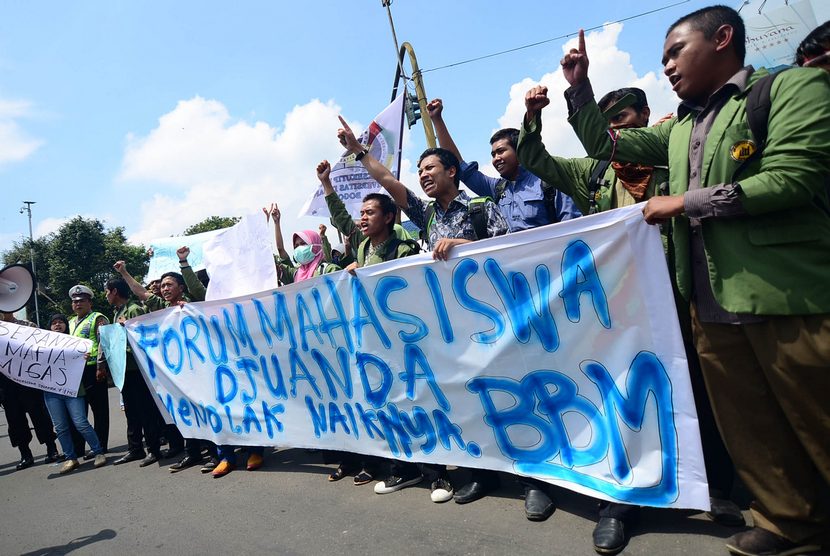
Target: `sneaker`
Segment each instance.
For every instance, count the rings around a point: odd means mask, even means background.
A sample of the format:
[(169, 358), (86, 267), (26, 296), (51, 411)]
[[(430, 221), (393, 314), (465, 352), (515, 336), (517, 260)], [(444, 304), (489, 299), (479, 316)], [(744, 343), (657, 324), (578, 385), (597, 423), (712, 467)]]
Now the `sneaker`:
[(436, 503), (441, 503), (449, 501), (453, 498), (454, 490), (450, 482), (442, 477), (432, 482), (431, 487), (431, 492), (430, 496), (432, 501)]
[(215, 468), (212, 472), (212, 476), (215, 478), (219, 478), (224, 476), (234, 470), (234, 466), (230, 462), (226, 460), (222, 460)]
[(107, 464), (107, 460), (106, 456), (102, 453), (97, 455), (96, 455), (94, 459), (94, 466), (95, 468), (99, 468), (104, 466)]
[(377, 483), (374, 488), (374, 492), (377, 494), (386, 494), (394, 492), (419, 483), (423, 480), (423, 475), (419, 474), (418, 475), (408, 477), (390, 476), (384, 481)]
[(210, 457), (208, 461), (204, 463), (204, 464), (200, 469), (200, 473), (210, 473), (216, 468), (219, 463), (218, 458)]
[(246, 469), (249, 471), (253, 471), (258, 469), (262, 466), (263, 462), (263, 456), (256, 453), (252, 453), (248, 456)]
[(747, 531), (735, 535), (727, 541), (726, 547), (730, 553), (745, 556), (789, 556), (819, 551), (820, 545), (799, 544), (759, 527), (755, 527)]
[(59, 471), (60, 474), (65, 474), (71, 472), (79, 466), (79, 463), (77, 459), (69, 459), (62, 465)]

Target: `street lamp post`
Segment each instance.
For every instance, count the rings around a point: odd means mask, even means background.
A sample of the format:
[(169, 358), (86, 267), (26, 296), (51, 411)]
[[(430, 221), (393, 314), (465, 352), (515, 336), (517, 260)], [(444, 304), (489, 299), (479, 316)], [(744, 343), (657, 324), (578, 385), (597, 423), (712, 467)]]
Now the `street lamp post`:
[(28, 218), (30, 241), (30, 252), (32, 271), (35, 277), (34, 299), (35, 305), (35, 312), (36, 322), (39, 328), (40, 326), (38, 300), (38, 292), (37, 277), (35, 263), (34, 243), (33, 239), (32, 216), (31, 205), (36, 203), (33, 201), (23, 201), (25, 206), (20, 209), (20, 213), (23, 214), (25, 210), (28, 214)]

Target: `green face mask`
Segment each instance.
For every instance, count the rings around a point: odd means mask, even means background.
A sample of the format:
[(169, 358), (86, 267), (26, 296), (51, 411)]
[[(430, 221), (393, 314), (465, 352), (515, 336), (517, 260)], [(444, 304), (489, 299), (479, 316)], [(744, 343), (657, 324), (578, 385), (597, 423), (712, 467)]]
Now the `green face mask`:
[(314, 260), (315, 256), (312, 249), (312, 246), (307, 245), (303, 245), (298, 247), (294, 251), (294, 257), (297, 263), (304, 265), (309, 263)]

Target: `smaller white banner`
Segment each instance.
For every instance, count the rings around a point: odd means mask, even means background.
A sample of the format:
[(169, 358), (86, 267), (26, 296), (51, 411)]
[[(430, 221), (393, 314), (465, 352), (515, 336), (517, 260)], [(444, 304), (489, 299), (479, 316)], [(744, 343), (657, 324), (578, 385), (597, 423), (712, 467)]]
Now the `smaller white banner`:
[(206, 294), (206, 300), (218, 300), (253, 294), (278, 287), (278, 280), (272, 247), (272, 231), (262, 214), (245, 215), (237, 224), (220, 232), (203, 246), (205, 264), (210, 280)]
[(13, 381), (25, 386), (72, 397), (76, 397), (86, 360), (85, 355), (92, 345), (89, 340), (51, 331), (0, 321), (0, 372)]
[(746, 29), (746, 63), (758, 67), (774, 68), (793, 65), (796, 50), (801, 41), (817, 26), (816, 20), (810, 0), (803, 0), (781, 8), (764, 12), (745, 19)]

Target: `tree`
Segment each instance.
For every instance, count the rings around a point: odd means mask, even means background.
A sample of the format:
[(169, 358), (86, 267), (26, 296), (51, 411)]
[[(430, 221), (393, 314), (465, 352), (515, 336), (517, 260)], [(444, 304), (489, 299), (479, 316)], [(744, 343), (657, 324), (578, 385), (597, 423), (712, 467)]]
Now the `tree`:
[(185, 236), (211, 231), (227, 228), (232, 226), (239, 222), (242, 218), (238, 217), (229, 217), (211, 216), (202, 221), (187, 228), (183, 232)]
[[(104, 296), (103, 289), (106, 281), (115, 275), (112, 266), (115, 261), (123, 259), (139, 278), (146, 274), (148, 267), (148, 257), (143, 246), (128, 245), (122, 226), (105, 231), (103, 224), (96, 219), (85, 219), (78, 216), (61, 226), (55, 233), (35, 241), (35, 256), (40, 294), (38, 298), (41, 324), (48, 323), (49, 316), (56, 312), (71, 314), (71, 302), (68, 296), (69, 289), (76, 284), (88, 285), (95, 294), (93, 301), (93, 310), (109, 314), (111, 310)], [(3, 259), (8, 264), (20, 260), (28, 262), (28, 241), (13, 245), (13, 249), (3, 255)], [(34, 301), (27, 307), (30, 315), (34, 315)]]

